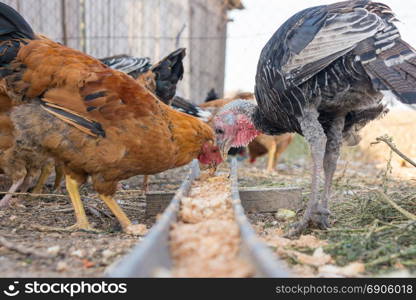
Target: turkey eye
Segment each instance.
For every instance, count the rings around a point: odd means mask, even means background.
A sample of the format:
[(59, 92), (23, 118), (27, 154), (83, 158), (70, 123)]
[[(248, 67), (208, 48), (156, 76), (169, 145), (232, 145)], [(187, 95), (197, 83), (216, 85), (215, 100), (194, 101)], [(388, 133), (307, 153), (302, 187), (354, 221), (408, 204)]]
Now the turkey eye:
[(224, 130), (218, 128), (215, 130), (216, 134), (224, 134)]

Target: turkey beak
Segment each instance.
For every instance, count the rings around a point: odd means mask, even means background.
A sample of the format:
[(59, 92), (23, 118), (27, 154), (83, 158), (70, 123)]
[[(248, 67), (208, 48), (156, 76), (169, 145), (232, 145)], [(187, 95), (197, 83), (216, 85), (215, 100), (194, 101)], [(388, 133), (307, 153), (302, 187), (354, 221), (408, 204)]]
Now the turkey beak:
[(231, 142), (229, 140), (225, 139), (223, 140), (217, 140), (217, 144), (220, 150), (223, 161), (226, 161), (228, 156), (228, 152), (231, 147)]

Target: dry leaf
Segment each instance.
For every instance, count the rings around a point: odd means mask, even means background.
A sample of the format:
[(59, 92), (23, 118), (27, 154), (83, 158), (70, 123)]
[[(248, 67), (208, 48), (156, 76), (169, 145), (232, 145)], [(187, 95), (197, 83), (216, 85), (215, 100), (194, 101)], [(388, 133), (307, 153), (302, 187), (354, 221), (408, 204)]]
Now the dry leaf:
[(293, 240), (293, 246), (302, 247), (307, 247), (313, 249), (322, 247), (327, 245), (327, 242), (325, 241), (320, 240), (314, 236), (310, 235), (303, 235), (297, 240)]
[(305, 264), (317, 267), (325, 265), (331, 262), (332, 262), (332, 257), (328, 254), (324, 253), (324, 252), (322, 248), (318, 248), (314, 251), (313, 255), (309, 255), (296, 251), (287, 251), (287, 252), (290, 256), (295, 257), (299, 263)]
[(289, 239), (278, 236), (273, 236), (275, 237), (269, 237), (265, 238), (266, 243), (270, 246), (278, 248), (285, 247), (291, 245), (292, 241)]
[(292, 267), (291, 266), (291, 271), (298, 277), (315, 277), (316, 275), (315, 269), (312, 267), (308, 265), (301, 265), (299, 264)]
[(95, 263), (92, 262), (86, 259), (82, 259), (82, 263), (84, 268), (90, 268), (95, 266)]

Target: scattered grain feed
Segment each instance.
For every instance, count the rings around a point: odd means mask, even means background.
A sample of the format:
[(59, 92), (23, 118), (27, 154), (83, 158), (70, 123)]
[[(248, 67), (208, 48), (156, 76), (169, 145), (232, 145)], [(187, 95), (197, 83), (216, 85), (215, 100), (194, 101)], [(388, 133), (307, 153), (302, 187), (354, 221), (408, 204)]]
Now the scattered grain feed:
[(240, 256), (240, 233), (234, 218), (230, 188), (230, 182), (226, 174), (208, 178), (204, 174), (192, 186), (189, 196), (182, 199), (178, 222), (171, 228), (170, 239), (171, 251), (174, 263), (173, 276), (178, 277), (250, 277), (254, 275), (253, 267)]

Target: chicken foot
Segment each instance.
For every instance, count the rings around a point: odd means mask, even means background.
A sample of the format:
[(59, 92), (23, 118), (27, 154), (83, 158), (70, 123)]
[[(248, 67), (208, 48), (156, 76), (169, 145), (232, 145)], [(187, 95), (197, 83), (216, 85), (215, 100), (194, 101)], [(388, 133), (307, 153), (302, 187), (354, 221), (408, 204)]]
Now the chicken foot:
[[(13, 183), (8, 192), (11, 193), (15, 193), (17, 190), (21, 193), (26, 193), (29, 189), (30, 188), (33, 181), (33, 178), (36, 176), (37, 170), (33, 169), (26, 170), (26, 168), (23, 172), (25, 175)], [(0, 207), (6, 207), (10, 205), (10, 202), (13, 196), (13, 194), (6, 194), (0, 202)]]
[(143, 225), (137, 224), (132, 224), (128, 217), (127, 216), (117, 203), (112, 197), (106, 195), (100, 194), (100, 200), (101, 198), (116, 217), (120, 223), (122, 227), (124, 232), (129, 234), (136, 235), (143, 235)]
[(94, 229), (90, 224), (86, 215), (84, 207), (79, 193), (78, 184), (76, 180), (72, 178), (68, 175), (65, 176), (66, 182), (66, 187), (70, 197), (72, 204), (74, 208), (76, 219), (76, 224), (65, 228), (44, 226), (35, 226), (39, 229), (43, 231), (60, 231), (69, 232), (81, 230), (85, 231), (94, 232), (98, 232), (98, 230)]
[[(276, 169), (277, 162), (278, 162), (281, 156), (290, 144), (292, 140), (291, 136), (290, 139), (282, 141), (278, 143), (275, 141), (273, 141), (273, 145), (271, 149), (268, 154), (269, 155), (267, 169), (267, 173), (272, 173), (277, 170)], [(273, 155), (271, 159), (271, 154)]]
[(9, 188), (8, 192), (9, 194), (4, 195), (4, 196), (0, 201), (0, 208), (7, 207), (9, 206), (13, 195), (12, 193), (15, 193), (22, 184), (23, 184), (25, 177), (22, 177), (13, 183), (11, 187)]

